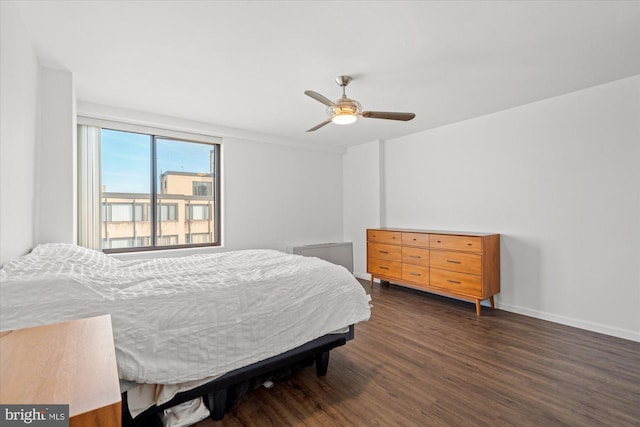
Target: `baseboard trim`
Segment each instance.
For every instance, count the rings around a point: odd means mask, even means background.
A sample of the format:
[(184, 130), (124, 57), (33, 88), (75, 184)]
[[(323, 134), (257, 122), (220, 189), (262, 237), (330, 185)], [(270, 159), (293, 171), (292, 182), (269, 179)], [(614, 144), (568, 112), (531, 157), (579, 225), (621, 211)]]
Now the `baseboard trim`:
[(565, 316), (558, 315), (542, 311), (520, 306), (508, 304), (496, 301), (496, 308), (514, 313), (552, 322), (608, 335), (633, 341), (640, 342), (640, 332), (619, 328), (609, 326), (593, 322), (586, 321)]
[[(506, 311), (556, 323), (603, 334), (633, 341), (640, 342), (640, 332), (619, 328), (609, 326), (596, 323), (550, 313), (525, 307), (503, 303), (496, 300), (496, 308)], [(370, 275), (362, 273), (354, 273), (355, 277), (365, 280), (370, 280)], [(379, 282), (378, 278), (373, 281)], [(484, 305), (489, 303), (483, 302)]]
[[(370, 277), (371, 278), (369, 274), (363, 273), (354, 272), (353, 275), (357, 278), (370, 281)], [(374, 281), (379, 282), (377, 279), (374, 279)]]

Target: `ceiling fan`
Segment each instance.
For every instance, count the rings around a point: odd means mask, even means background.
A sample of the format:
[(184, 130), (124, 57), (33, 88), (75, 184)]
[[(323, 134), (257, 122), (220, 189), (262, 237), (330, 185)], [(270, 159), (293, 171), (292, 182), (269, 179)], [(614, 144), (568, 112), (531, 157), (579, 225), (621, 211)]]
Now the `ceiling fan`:
[(325, 121), (307, 130), (307, 132), (312, 132), (332, 122), (341, 125), (350, 124), (356, 121), (358, 116), (370, 118), (405, 121), (409, 121), (415, 117), (415, 113), (392, 112), (370, 111), (362, 111), (362, 105), (357, 101), (346, 97), (345, 88), (351, 81), (353, 77), (344, 75), (336, 77), (336, 82), (342, 89), (342, 97), (334, 102), (314, 91), (308, 90), (303, 92), (308, 96), (326, 105), (327, 107), (327, 113), (330, 117)]

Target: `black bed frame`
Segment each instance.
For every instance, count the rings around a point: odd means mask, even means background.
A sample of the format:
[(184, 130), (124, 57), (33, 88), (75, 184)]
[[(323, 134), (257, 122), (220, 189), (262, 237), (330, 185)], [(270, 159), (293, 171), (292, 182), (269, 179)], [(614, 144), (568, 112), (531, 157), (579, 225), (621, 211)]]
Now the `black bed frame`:
[(164, 410), (202, 396), (210, 411), (212, 420), (219, 420), (223, 418), (228, 405), (228, 392), (233, 387), (246, 382), (310, 360), (315, 363), (317, 375), (322, 377), (327, 373), (330, 349), (343, 345), (348, 341), (354, 338), (354, 325), (350, 325), (348, 332), (336, 334), (329, 334), (313, 340), (286, 352), (229, 372), (205, 384), (190, 390), (179, 393), (167, 403), (158, 406), (154, 405), (140, 414), (133, 420), (130, 414), (127, 403), (127, 392), (122, 393), (122, 426), (127, 427), (153, 425), (157, 418)]

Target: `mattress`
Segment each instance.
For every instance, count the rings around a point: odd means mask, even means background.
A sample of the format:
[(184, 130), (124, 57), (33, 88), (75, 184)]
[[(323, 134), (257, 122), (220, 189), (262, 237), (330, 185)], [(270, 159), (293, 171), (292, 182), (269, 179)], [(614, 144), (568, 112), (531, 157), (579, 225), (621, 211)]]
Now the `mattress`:
[(72, 245), (60, 244), (38, 245), (30, 254), (11, 261), (0, 269), (0, 331), (34, 326), (105, 314), (111, 314), (119, 375), (121, 379), (138, 383), (161, 384), (177, 384), (216, 376), (284, 352), (345, 326), (368, 320), (370, 313), (370, 299), (356, 279), (344, 268), (319, 259), (287, 254), (272, 250), (248, 250), (134, 261), (119, 261), (100, 252)]

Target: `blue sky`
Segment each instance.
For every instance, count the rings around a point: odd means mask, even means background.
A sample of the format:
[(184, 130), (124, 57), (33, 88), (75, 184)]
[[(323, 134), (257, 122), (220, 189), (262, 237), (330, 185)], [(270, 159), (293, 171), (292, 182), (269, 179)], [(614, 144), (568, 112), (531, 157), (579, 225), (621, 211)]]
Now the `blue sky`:
[[(103, 129), (101, 135), (101, 184), (106, 186), (106, 191), (115, 192), (150, 193), (150, 173), (151, 168), (150, 159), (151, 136), (142, 134)], [(157, 139), (158, 174), (167, 171), (209, 173), (209, 154), (211, 145), (178, 141)]]

